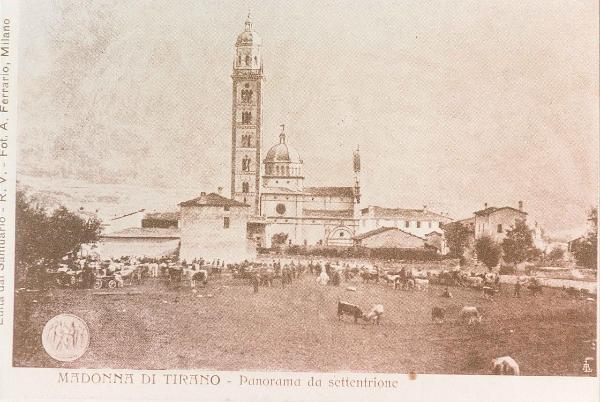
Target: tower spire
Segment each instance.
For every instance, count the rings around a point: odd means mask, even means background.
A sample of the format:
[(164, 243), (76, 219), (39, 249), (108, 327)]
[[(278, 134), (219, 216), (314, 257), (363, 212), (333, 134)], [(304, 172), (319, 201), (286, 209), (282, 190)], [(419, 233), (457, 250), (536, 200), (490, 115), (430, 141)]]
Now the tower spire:
[(285, 124), (282, 124), (279, 126), (283, 129), (282, 130), (279, 136), (281, 145), (286, 143)]

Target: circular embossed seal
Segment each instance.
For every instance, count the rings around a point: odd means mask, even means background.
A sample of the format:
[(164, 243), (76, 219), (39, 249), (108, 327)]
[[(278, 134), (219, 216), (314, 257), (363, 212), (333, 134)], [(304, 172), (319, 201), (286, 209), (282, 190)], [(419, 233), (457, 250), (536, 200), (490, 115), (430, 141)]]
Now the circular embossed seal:
[(42, 344), (46, 352), (54, 359), (67, 362), (76, 360), (84, 354), (89, 345), (89, 330), (87, 324), (80, 318), (72, 314), (61, 314), (54, 317), (47, 322), (42, 333)]

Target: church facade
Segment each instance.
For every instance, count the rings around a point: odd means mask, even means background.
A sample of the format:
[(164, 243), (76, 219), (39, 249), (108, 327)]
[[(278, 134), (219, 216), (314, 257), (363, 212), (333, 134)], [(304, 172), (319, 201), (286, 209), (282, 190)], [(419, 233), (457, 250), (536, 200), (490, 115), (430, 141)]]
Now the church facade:
[(290, 145), (283, 124), (278, 143), (272, 146), (261, 161), (262, 127), (263, 65), (261, 53), (262, 42), (248, 17), (243, 32), (237, 36), (232, 78), (232, 148), (231, 171), (231, 199), (250, 206), (252, 215), (248, 223), (248, 235), (259, 247), (270, 247), (275, 244), (304, 245), (351, 246), (358, 227), (358, 216), (360, 197), (359, 175), (360, 167), (358, 152), (354, 154), (354, 173), (349, 169), (349, 185), (340, 187), (304, 187), (303, 161), (295, 150)]

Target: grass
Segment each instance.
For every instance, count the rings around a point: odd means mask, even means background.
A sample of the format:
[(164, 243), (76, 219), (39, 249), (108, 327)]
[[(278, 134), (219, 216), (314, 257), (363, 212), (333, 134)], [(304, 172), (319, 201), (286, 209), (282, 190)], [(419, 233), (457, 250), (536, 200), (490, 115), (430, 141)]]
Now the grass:
[[(441, 288), (434, 286), (424, 292), (394, 290), (386, 285), (356, 283), (357, 292), (345, 291), (346, 284), (336, 287), (317, 285), (313, 276), (306, 275), (288, 287), (260, 288), (259, 294), (253, 294), (252, 287), (244, 281), (226, 278), (209, 282), (207, 287), (195, 293), (189, 288), (172, 289), (155, 279), (123, 290), (141, 290), (141, 295), (95, 296), (93, 290), (54, 289), (43, 293), (20, 292), (16, 295), (15, 312), (14, 365), (24, 367), (163, 369), (187, 369), (313, 371), (354, 371), (453, 374), (489, 374), (491, 358), (510, 354), (520, 365), (522, 375), (590, 375), (582, 372), (584, 357), (595, 356), (588, 341), (596, 338), (596, 304), (588, 301), (567, 299), (557, 290), (545, 289), (543, 295), (535, 297), (525, 294), (519, 299), (511, 297), (512, 287), (504, 287), (494, 300), (483, 300), (480, 292), (468, 289), (452, 288), (453, 299), (440, 298)], [(41, 331), (51, 317), (64, 312), (76, 314), (87, 322), (91, 333), (90, 348), (78, 361), (67, 363), (55, 361), (46, 354), (41, 344)], [(338, 299), (357, 304), (365, 310), (375, 303), (384, 303), (385, 311), (381, 325), (353, 324), (352, 318), (336, 319), (336, 304)], [(470, 326), (458, 323), (458, 312), (466, 304), (483, 308), (483, 323)], [(433, 306), (447, 307), (447, 321), (442, 324), (432, 323), (430, 313)]]

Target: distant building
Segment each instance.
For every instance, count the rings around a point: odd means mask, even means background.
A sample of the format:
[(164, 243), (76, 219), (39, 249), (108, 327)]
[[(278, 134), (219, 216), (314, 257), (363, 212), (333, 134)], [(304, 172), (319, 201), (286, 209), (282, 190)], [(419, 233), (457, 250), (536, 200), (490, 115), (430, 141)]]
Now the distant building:
[(255, 257), (255, 252), (249, 245), (246, 238), (248, 218), (251, 210), (249, 205), (227, 198), (215, 193), (201, 193), (200, 197), (180, 203), (180, 218), (179, 222), (181, 242), (180, 251), (180, 259), (190, 261), (196, 258), (202, 258), (209, 261), (219, 259), (228, 263), (238, 262)]
[(474, 212), (475, 223), (474, 221), (475, 240), (486, 236), (499, 243), (503, 241), (506, 236), (506, 232), (513, 228), (517, 220), (526, 220), (527, 214), (523, 209), (523, 203), (519, 200), (518, 209), (509, 206), (499, 207), (488, 207), (486, 203), (484, 209)]
[(355, 246), (369, 248), (388, 248), (411, 249), (424, 249), (426, 245), (426, 240), (423, 238), (402, 230), (395, 227), (381, 227), (358, 235), (354, 237), (354, 242)]
[(176, 251), (179, 244), (180, 234), (177, 229), (145, 228), (137, 227), (132, 227), (102, 235), (99, 241), (91, 251), (97, 253), (102, 259), (119, 258), (123, 256), (150, 257), (152, 258), (171, 255)]
[(359, 233), (363, 233), (383, 227), (394, 227), (422, 238), (433, 231), (437, 231), (443, 235), (443, 225), (453, 221), (450, 217), (429, 210), (425, 207), (421, 209), (385, 208), (377, 206), (370, 206), (361, 210), (359, 228)]
[(141, 222), (141, 227), (146, 228), (178, 228), (178, 224), (180, 213), (178, 212), (153, 212), (151, 213), (146, 213)]
[(439, 254), (446, 255), (449, 251), (444, 236), (443, 231), (433, 231), (425, 235), (425, 241), (426, 245), (436, 249)]

